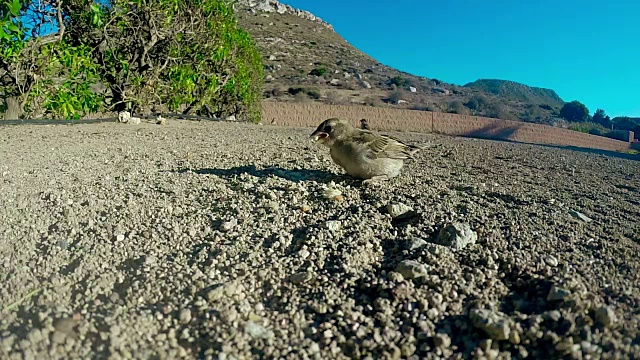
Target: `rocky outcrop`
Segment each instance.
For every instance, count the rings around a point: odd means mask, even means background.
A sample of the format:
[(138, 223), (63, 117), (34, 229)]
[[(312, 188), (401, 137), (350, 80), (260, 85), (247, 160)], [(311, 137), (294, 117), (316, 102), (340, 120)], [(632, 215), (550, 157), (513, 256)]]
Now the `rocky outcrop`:
[(293, 8), (289, 5), (283, 4), (276, 0), (238, 0), (236, 4), (247, 8), (247, 10), (255, 14), (259, 12), (275, 12), (281, 14), (292, 14), (304, 19), (316, 22), (333, 31), (333, 26), (308, 11)]

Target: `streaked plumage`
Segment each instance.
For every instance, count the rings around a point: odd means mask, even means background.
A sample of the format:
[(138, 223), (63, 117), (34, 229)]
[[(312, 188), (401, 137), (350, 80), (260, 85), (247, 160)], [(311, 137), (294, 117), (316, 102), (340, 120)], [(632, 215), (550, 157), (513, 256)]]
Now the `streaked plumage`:
[(404, 164), (404, 160), (413, 159), (415, 154), (422, 147), (406, 144), (399, 140), (390, 136), (376, 133), (369, 130), (355, 128), (347, 121), (335, 118), (330, 118), (321, 123), (310, 136), (317, 141), (330, 148), (330, 155), (334, 162), (340, 166), (351, 176), (367, 181), (387, 180), (398, 176)]

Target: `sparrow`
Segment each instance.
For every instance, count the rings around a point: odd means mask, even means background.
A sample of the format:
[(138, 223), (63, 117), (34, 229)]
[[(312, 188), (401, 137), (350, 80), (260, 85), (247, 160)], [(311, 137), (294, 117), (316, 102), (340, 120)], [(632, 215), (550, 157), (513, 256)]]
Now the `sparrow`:
[(370, 130), (368, 123), (369, 122), (365, 119), (361, 119), (360, 121), (361, 125), (361, 129), (368, 130)]
[(317, 142), (329, 148), (332, 160), (350, 175), (361, 180), (366, 183), (389, 180), (399, 175), (400, 171), (404, 164), (404, 160), (413, 159), (415, 154), (423, 147), (412, 145), (408, 145), (393, 137), (354, 127), (348, 121), (336, 118), (331, 118), (322, 122), (310, 136)]

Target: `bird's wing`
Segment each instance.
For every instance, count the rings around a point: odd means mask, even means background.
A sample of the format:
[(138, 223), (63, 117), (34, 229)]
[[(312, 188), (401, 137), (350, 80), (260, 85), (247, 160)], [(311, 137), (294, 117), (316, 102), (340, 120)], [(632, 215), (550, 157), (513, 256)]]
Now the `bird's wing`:
[(377, 134), (367, 131), (361, 131), (359, 135), (356, 137), (357, 141), (366, 146), (369, 151), (369, 155), (373, 158), (380, 158), (403, 159), (413, 158), (413, 156), (420, 148), (416, 146), (406, 144), (397, 139), (387, 135)]

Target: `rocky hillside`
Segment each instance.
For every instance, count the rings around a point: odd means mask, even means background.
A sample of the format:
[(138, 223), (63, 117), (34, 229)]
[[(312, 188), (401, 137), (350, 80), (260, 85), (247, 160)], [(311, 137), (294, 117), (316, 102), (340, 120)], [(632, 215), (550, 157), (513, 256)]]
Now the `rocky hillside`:
[(235, 4), (240, 24), (249, 31), (263, 54), (266, 72), (265, 97), (272, 101), (310, 101), (334, 104), (363, 104), (372, 106), (395, 107), (475, 115), (547, 123), (553, 122), (562, 100), (558, 99), (552, 102), (539, 101), (540, 95), (533, 101), (521, 94), (539, 94), (537, 89), (526, 90), (525, 84), (517, 88), (518, 92), (511, 95), (507, 90), (495, 93), (483, 88), (459, 86), (442, 82), (434, 78), (421, 77), (403, 72), (383, 64), (351, 45), (335, 31), (331, 25), (309, 12), (300, 10), (273, 0), (240, 0)]

